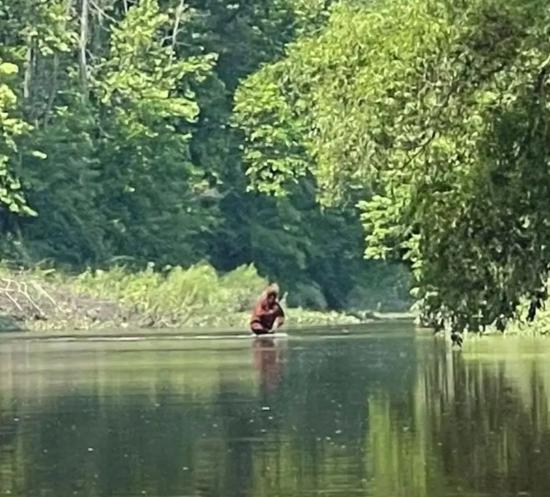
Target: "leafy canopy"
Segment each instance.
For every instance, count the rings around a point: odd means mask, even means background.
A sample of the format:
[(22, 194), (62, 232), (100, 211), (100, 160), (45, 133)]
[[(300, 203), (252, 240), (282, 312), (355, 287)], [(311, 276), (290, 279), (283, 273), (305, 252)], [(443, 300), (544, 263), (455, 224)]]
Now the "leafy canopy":
[(366, 6), (360, 2), (341, 2), (333, 8), (328, 25), (322, 33), (300, 40), (290, 47), (287, 58), (251, 76), (237, 95), (237, 122), (246, 135), (245, 157), (253, 186), (265, 192), (284, 195), (290, 183), (311, 171), (318, 182), (320, 200), (327, 205), (351, 203), (359, 208), (366, 233), (368, 258), (408, 260), (415, 274), (415, 296), (420, 299), (424, 316), (437, 325), (447, 321), (457, 330), (478, 329), (496, 321), (501, 327), (515, 312), (520, 299), (540, 290), (547, 277), (550, 216), (547, 200), (550, 186), (548, 144), (548, 71), (550, 60), (550, 12), (542, 1), (464, 0), (457, 2), (422, 0), (378, 1)]

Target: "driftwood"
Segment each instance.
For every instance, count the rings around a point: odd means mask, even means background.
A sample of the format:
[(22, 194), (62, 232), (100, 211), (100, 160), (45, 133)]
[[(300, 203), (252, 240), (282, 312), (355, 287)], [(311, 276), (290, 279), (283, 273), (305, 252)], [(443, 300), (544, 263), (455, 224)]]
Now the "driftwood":
[(86, 329), (100, 325), (120, 326), (124, 324), (131, 324), (135, 326), (142, 326), (143, 315), (114, 301), (106, 299), (100, 299), (77, 292), (68, 285), (56, 282), (39, 281), (26, 273), (22, 272), (9, 277), (0, 277), (0, 329), (23, 328), (56, 328)]
[(19, 312), (24, 313), (30, 311), (37, 317), (42, 319), (46, 318), (46, 313), (38, 303), (39, 299), (31, 294), (32, 290), (35, 292), (46, 297), (53, 306), (58, 307), (53, 298), (39, 285), (35, 282), (32, 282), (32, 289), (31, 291), (27, 282), (6, 278), (0, 278), (0, 299), (3, 297), (9, 301)]

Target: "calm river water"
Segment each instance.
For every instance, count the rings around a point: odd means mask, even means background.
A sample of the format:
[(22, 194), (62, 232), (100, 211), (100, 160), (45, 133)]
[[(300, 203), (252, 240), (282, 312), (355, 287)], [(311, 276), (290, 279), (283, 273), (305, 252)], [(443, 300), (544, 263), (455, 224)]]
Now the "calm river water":
[(550, 496), (550, 340), (498, 338), (470, 341), (463, 352), (452, 351), (445, 342), (402, 323), (387, 323), (345, 333), (300, 334), (276, 340), (201, 337), (196, 339), (135, 341), (15, 341), (0, 339), (0, 496), (35, 497), (94, 496), (238, 497), (345, 497)]

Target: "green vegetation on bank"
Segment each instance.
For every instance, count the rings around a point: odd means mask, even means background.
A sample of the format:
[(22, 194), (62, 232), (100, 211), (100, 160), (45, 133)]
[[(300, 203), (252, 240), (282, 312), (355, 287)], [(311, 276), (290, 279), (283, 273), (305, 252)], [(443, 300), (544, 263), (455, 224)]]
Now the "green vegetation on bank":
[[(247, 330), (252, 306), (268, 282), (260, 277), (253, 266), (243, 266), (221, 276), (208, 264), (199, 264), (187, 269), (177, 267), (156, 272), (153, 267), (137, 272), (118, 267), (108, 270), (88, 271), (72, 276), (53, 270), (11, 270), (0, 267), (0, 330), (78, 330), (120, 328), (193, 328), (208, 327)], [(347, 314), (331, 311), (314, 311), (296, 307), (287, 307), (288, 323), (291, 327), (317, 325), (359, 324), (373, 313), (359, 313)], [(286, 294), (282, 303), (287, 306)]]
[(530, 321), (527, 317), (529, 313), (529, 302), (523, 302), (518, 309), (516, 318), (510, 322), (506, 329), (506, 334), (521, 335), (550, 335), (550, 309), (546, 306), (542, 306), (537, 312), (536, 319)]

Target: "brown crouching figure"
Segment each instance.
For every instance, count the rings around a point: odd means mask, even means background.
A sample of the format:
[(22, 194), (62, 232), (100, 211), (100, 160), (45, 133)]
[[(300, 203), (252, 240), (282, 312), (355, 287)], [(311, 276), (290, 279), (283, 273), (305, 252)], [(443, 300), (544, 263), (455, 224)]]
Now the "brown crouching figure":
[(279, 296), (279, 290), (278, 285), (272, 284), (266, 288), (257, 302), (252, 315), (250, 324), (252, 332), (258, 335), (262, 335), (272, 333), (283, 325), (285, 317), (284, 312), (278, 300)]

